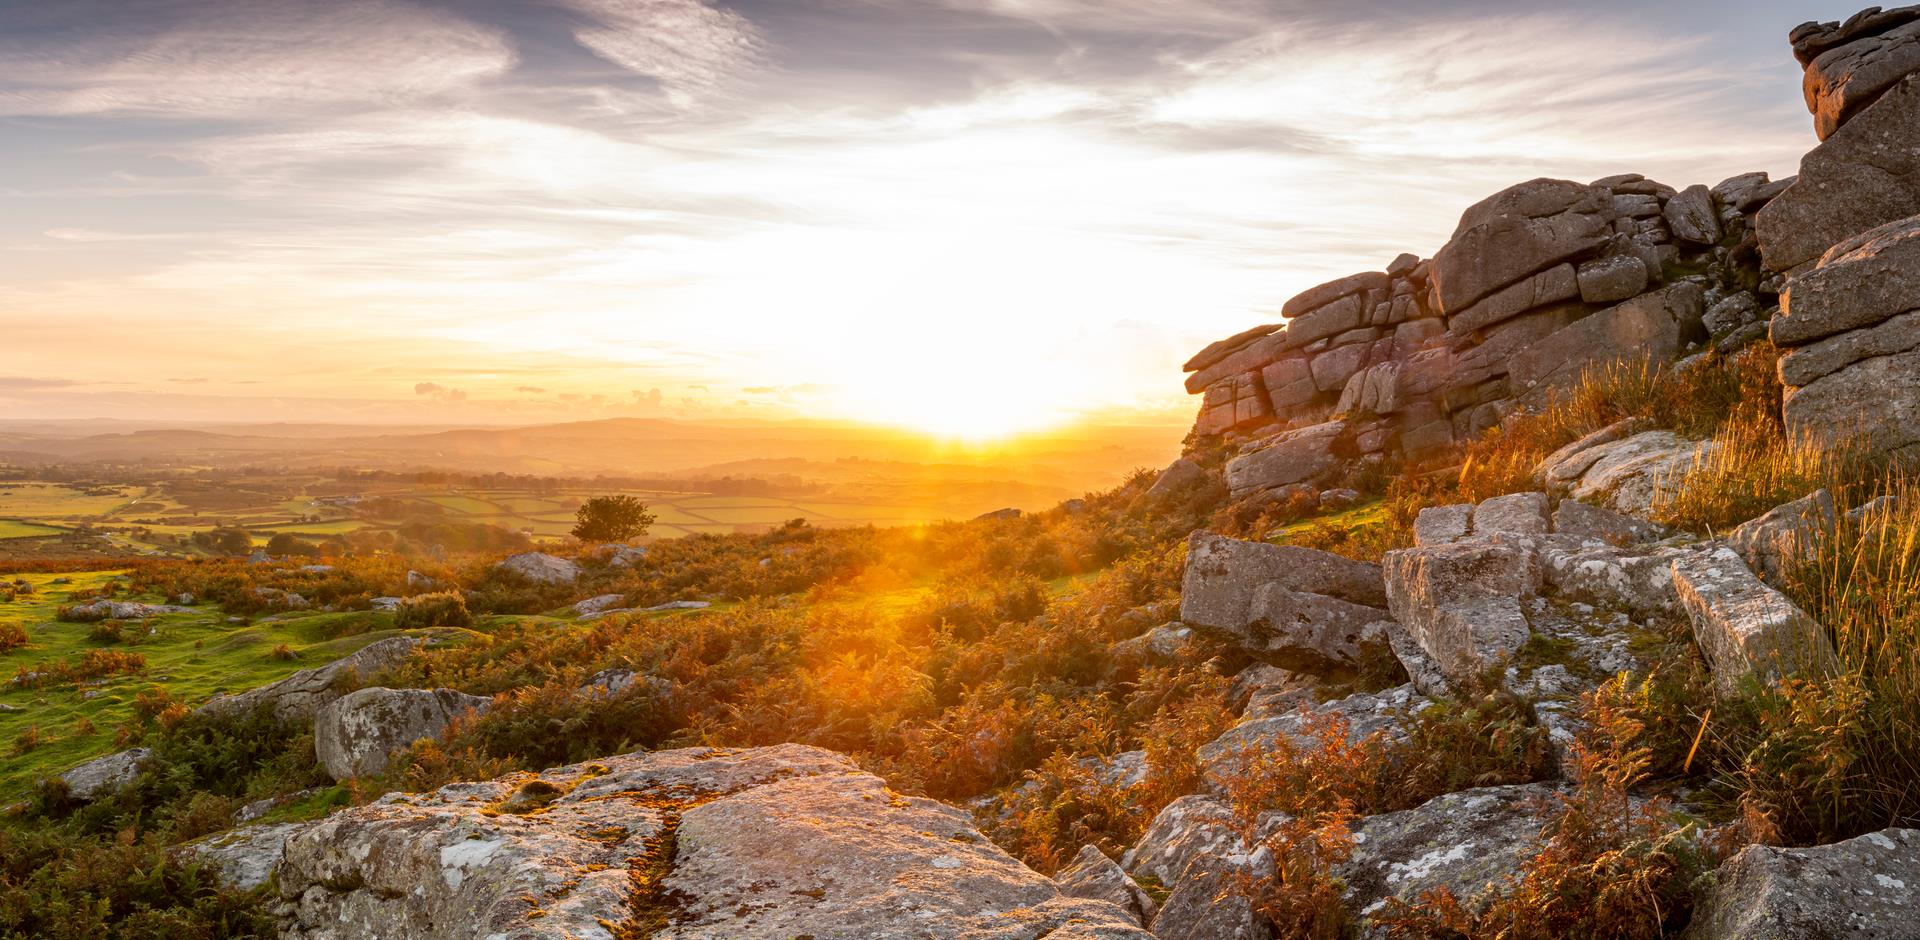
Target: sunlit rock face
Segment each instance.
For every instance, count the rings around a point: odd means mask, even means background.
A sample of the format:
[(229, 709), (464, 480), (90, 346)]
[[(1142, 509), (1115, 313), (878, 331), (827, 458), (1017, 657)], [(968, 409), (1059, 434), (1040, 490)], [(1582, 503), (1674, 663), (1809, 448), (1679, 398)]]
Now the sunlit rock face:
[(1466, 209), (1452, 238), (1427, 261), (1403, 254), (1383, 271), (1354, 274), (1305, 291), (1283, 304), (1284, 323), (1257, 327), (1211, 345), (1188, 362), (1188, 389), (1203, 396), (1195, 431), (1203, 438), (1220, 437), (1237, 447), (1227, 465), (1227, 482), (1236, 498), (1321, 483), (1359, 464), (1434, 452), (1491, 428), (1515, 408), (1537, 403), (1577, 380), (1587, 367), (1621, 361), (1667, 361), (1711, 342), (1727, 352), (1762, 337), (1780, 282), (1762, 278), (1752, 217), (1785, 188), (1762, 173), (1679, 189), (1630, 173), (1585, 183), (1542, 178), (1518, 184)]

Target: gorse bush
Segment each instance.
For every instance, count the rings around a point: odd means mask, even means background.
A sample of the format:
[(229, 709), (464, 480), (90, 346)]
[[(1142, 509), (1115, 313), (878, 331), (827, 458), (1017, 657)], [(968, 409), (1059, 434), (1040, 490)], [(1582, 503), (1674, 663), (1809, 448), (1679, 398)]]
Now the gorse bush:
[(30, 638), (24, 627), (17, 623), (11, 622), (0, 622), (0, 655), (29, 646)]
[(445, 626), (462, 627), (471, 625), (472, 618), (463, 596), (457, 592), (438, 592), (403, 598), (395, 611), (394, 626), (399, 629), (416, 629)]

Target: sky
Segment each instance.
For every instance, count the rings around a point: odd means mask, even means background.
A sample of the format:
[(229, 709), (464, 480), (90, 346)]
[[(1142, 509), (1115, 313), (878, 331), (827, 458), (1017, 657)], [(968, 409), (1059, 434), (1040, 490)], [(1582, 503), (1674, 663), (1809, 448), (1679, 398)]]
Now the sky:
[(977, 437), (1071, 421), (1185, 422), (1194, 410), (1178, 365), (1207, 341), (1277, 318), (1281, 302), (1317, 282), (1438, 249), (1466, 206), (1516, 181), (1639, 172), (1678, 187), (1759, 169), (1786, 176), (1815, 141), (1785, 34), (1802, 20), (1845, 18), (1854, 4), (1290, 0), (0, 0), (0, 418), (519, 424), (620, 417), (852, 419)]

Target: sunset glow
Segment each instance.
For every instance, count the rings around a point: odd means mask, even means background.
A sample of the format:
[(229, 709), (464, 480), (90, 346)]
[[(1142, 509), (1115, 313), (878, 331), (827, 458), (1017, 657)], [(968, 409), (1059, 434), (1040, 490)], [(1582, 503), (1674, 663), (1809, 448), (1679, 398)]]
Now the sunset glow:
[(1674, 28), (1654, 37), (1571, 5), (1515, 15), (1486, 3), (1427, 9), (1419, 38), (1358, 27), (1355, 12), (1213, 0), (1176, 4), (950, 0), (946, 4), (706, 4), (696, 0), (567, 0), (528, 4), (343, 0), (320, 4), (209, 0), (140, 6), (10, 5), (0, 13), (0, 330), (0, 408), (23, 416), (502, 423), (628, 416), (865, 420), (976, 439), (1088, 419), (1184, 423), (1195, 405), (1169, 375), (1205, 341), (1272, 318), (1286, 296), (1327, 277), (1381, 264), (1403, 245), (1439, 245), (1463, 205), (1512, 180), (1540, 174), (1587, 178), (1630, 168), (1682, 183), (1757, 168), (1789, 173), (1803, 141), (1791, 82), (1752, 77), (1793, 70), (1764, 42)]

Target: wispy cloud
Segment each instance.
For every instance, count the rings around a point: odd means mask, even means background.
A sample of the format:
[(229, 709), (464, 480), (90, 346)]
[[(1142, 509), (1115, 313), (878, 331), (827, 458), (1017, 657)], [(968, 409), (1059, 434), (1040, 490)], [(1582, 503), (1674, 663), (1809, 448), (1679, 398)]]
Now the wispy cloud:
[[(48, 8), (29, 4), (10, 5), (0, 16), (0, 113), (23, 115), (137, 114), (186, 119), (287, 117), (305, 108), (413, 102), (437, 96), (506, 71), (516, 59), (504, 36), (447, 12), (396, 0), (226, 0), (130, 4), (77, 0), (59, 5), (71, 19), (50, 24)], [(98, 25), (80, 35), (34, 26), (71, 26), (90, 17)]]
[(690, 105), (698, 96), (721, 89), (760, 61), (768, 45), (758, 29), (745, 17), (698, 0), (552, 0), (559, 5), (587, 18), (592, 24), (575, 30), (573, 36), (585, 47), (616, 65), (656, 80), (678, 104)]

